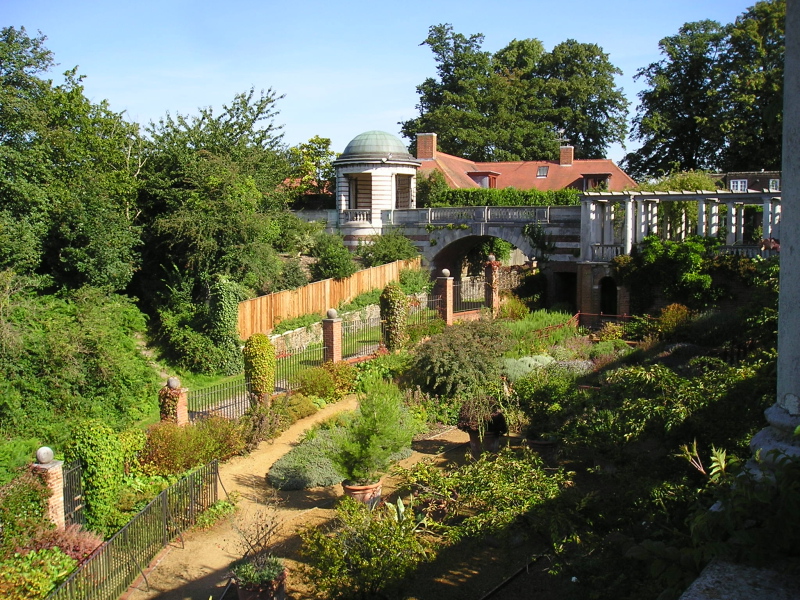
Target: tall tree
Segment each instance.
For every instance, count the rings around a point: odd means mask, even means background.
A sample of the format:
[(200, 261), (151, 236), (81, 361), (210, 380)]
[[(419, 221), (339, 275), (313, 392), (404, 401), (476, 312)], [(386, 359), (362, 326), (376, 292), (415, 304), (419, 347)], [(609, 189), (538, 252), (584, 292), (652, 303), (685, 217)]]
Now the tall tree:
[(614, 75), (620, 73), (598, 46), (569, 40), (547, 53), (537, 39), (514, 40), (494, 55), (482, 50), (483, 35), (477, 34), (467, 37), (454, 31), (450, 24), (431, 26), (424, 44), (430, 47), (436, 60), (438, 78), (428, 78), (417, 89), (420, 96), (418, 117), (401, 123), (403, 135), (413, 140), (417, 132), (436, 132), (443, 151), (480, 161), (553, 159), (558, 153), (557, 130), (562, 129), (570, 134), (576, 143), (576, 157), (601, 157), (611, 143), (625, 141), (627, 105), (621, 90), (614, 87)]
[(63, 84), (42, 77), (54, 66), (52, 54), (44, 47), (45, 36), (29, 37), (24, 29), (7, 28), (0, 30), (0, 267), (10, 267), (22, 274), (44, 274), (61, 287), (67, 288), (88, 285), (114, 290), (125, 289), (138, 265), (139, 230), (135, 223), (140, 141), (137, 125), (127, 122), (104, 102), (93, 104), (84, 95), (81, 80), (75, 69), (65, 72)]
[(722, 126), (727, 142), (721, 167), (728, 171), (742, 170), (781, 169), (783, 87), (786, 1), (782, 0), (759, 1), (738, 18), (729, 29), (726, 51), (722, 57), (720, 66), (723, 94), (725, 98), (725, 112)]
[(702, 21), (683, 25), (677, 35), (665, 38), (659, 43), (663, 59), (639, 71), (636, 77), (644, 77), (648, 87), (639, 94), (640, 102), (633, 125), (633, 139), (643, 142), (641, 148), (625, 157), (624, 165), (634, 177), (656, 176), (678, 170), (710, 169), (731, 171), (781, 168), (781, 150), (785, 0), (761, 0), (730, 24), (723, 26), (714, 21)]
[(637, 71), (635, 79), (643, 78), (649, 87), (638, 94), (640, 103), (634, 120), (632, 138), (643, 143), (640, 149), (626, 156), (625, 166), (631, 175), (638, 178), (648, 175), (658, 175), (677, 170), (697, 170), (714, 168), (724, 144), (721, 125), (723, 98), (719, 90), (721, 83), (721, 73), (718, 67), (726, 36), (725, 28), (715, 21), (708, 20), (684, 24), (676, 35), (664, 38), (658, 43), (663, 59)]

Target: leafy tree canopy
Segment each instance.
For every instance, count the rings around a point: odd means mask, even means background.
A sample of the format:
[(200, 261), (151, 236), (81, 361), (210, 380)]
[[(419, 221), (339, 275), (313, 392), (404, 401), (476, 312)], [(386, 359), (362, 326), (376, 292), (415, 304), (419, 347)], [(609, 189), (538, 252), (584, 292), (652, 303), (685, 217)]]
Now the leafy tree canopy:
[(438, 78), (429, 78), (417, 87), (419, 116), (401, 123), (403, 136), (413, 140), (418, 132), (436, 132), (442, 151), (479, 161), (556, 159), (559, 131), (575, 144), (577, 158), (601, 158), (610, 144), (625, 142), (627, 103), (620, 89), (614, 86), (614, 76), (620, 74), (599, 46), (570, 40), (559, 44), (548, 54), (539, 39), (514, 40), (494, 54), (482, 50), (483, 35), (475, 34), (468, 37), (454, 31), (450, 23), (430, 27), (428, 37), (422, 44), (429, 46), (436, 60)]
[(641, 148), (625, 157), (624, 167), (635, 177), (657, 176), (674, 171), (705, 169), (729, 171), (781, 168), (781, 150), (785, 0), (761, 0), (732, 23), (724, 26), (709, 20), (684, 24), (677, 34), (662, 39), (659, 45), (663, 58), (638, 71), (635, 78), (643, 78), (648, 87), (639, 94), (640, 103), (633, 121), (633, 139), (643, 142)]

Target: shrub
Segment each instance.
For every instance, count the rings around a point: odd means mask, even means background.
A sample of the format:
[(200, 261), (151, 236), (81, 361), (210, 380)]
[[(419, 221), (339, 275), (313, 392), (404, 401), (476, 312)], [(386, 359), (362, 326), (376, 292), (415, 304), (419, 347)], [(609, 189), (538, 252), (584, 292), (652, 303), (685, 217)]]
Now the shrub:
[(23, 546), (40, 530), (48, 527), (47, 514), (47, 505), (50, 495), (50, 491), (39, 476), (29, 467), (19, 471), (16, 477), (0, 488), (0, 537), (0, 547), (6, 551)]
[(453, 426), (457, 424), (461, 402), (460, 398), (435, 396), (423, 392), (420, 387), (404, 390), (405, 402), (418, 421), (430, 424), (441, 424)]
[(383, 234), (370, 237), (367, 243), (360, 243), (356, 254), (361, 256), (364, 266), (368, 268), (385, 264), (399, 260), (404, 260), (414, 258), (419, 254), (411, 240), (399, 232), (388, 232)]
[(340, 235), (322, 233), (316, 238), (316, 242), (312, 250), (312, 255), (318, 259), (311, 267), (311, 271), (315, 280), (321, 280), (329, 278), (342, 279), (352, 275), (356, 272), (357, 267), (349, 250), (345, 247), (343, 239)]
[(312, 415), (316, 413), (318, 409), (312, 400), (312, 398), (301, 393), (287, 395), (284, 404), (292, 423)]
[(407, 325), (408, 311), (408, 298), (396, 282), (391, 282), (384, 289), (380, 297), (380, 310), (381, 318), (384, 323), (384, 342), (387, 349), (391, 351), (402, 348), (408, 341)]
[(214, 343), (220, 355), (219, 363), (216, 370), (227, 375), (239, 373), (242, 368), (242, 356), (240, 350), (240, 340), (237, 328), (238, 324), (238, 303), (241, 298), (238, 285), (232, 282), (223, 276), (218, 276), (210, 286), (209, 295), (209, 336)]
[(359, 485), (373, 483), (378, 480), (381, 474), (390, 464), (392, 455), (400, 450), (409, 446), (417, 427), (410, 413), (403, 403), (401, 394), (396, 385), (377, 378), (373, 378), (364, 383), (364, 392), (359, 401), (359, 407), (353, 419), (343, 428), (335, 431), (333, 439), (334, 447), (329, 456), (331, 460), (346, 481)]
[(268, 482), (275, 488), (283, 490), (295, 490), (334, 485), (342, 481), (342, 476), (335, 467), (328, 456), (333, 449), (332, 435), (331, 430), (321, 429), (276, 461), (269, 470), (267, 477)]
[(94, 533), (83, 529), (79, 524), (69, 524), (63, 529), (50, 529), (42, 531), (38, 534), (24, 546), (23, 550), (38, 550), (54, 548), (59, 548), (67, 555), (74, 559), (79, 564), (83, 563), (95, 549), (103, 543), (103, 539)]
[(6, 600), (42, 600), (63, 581), (67, 578), (77, 565), (77, 561), (66, 554), (58, 547), (31, 551), (24, 554), (16, 554), (0, 563), (0, 596)]
[(417, 323), (407, 326), (407, 331), (410, 343), (415, 344), (420, 341), (441, 333), (445, 330), (446, 326), (445, 320), (438, 318)]
[(681, 304), (674, 303), (662, 309), (657, 321), (657, 326), (660, 336), (664, 338), (668, 338), (674, 334), (681, 327), (688, 323), (692, 315), (691, 311), (685, 306)]
[(461, 392), (483, 387), (488, 383), (499, 380), (500, 370), (500, 358), (509, 344), (507, 335), (503, 335), (498, 325), (489, 321), (474, 321), (449, 327), (420, 345), (411, 370), (414, 381), (425, 391), (439, 395), (452, 395)]
[(303, 541), (302, 555), (308, 560), (309, 567), (304, 576), (311, 586), (329, 598), (384, 597), (387, 591), (399, 585), (414, 568), (428, 557), (431, 544), (418, 532), (418, 523), (411, 509), (405, 509), (401, 501), (396, 505), (382, 505), (374, 510), (349, 498), (343, 498), (337, 507), (335, 519), (328, 528), (308, 528), (300, 534)]
[(515, 382), (528, 374), (535, 369), (544, 367), (554, 362), (554, 358), (548, 355), (536, 355), (534, 356), (527, 356), (516, 359), (512, 358), (507, 358), (503, 360), (503, 371), (510, 382)]
[(408, 371), (414, 359), (410, 353), (406, 352), (398, 352), (390, 354), (383, 354), (371, 360), (359, 363), (355, 365), (357, 372), (355, 388), (358, 392), (364, 392), (364, 383), (373, 376), (396, 382)]
[(598, 334), (598, 338), (602, 341), (618, 340), (623, 338), (624, 332), (624, 328), (622, 324), (610, 322), (604, 322)]
[(346, 395), (353, 392), (355, 386), (358, 372), (353, 364), (343, 361), (337, 362), (326, 362), (321, 366), (332, 375), (334, 389), (332, 397), (323, 399), (337, 401), (341, 399)]
[(308, 396), (315, 396), (321, 398), (333, 400), (337, 399), (337, 390), (335, 377), (332, 372), (322, 366), (316, 366), (300, 370), (296, 372), (290, 377), (290, 381), (293, 388)]
[(258, 401), (268, 401), (275, 389), (275, 349), (269, 337), (261, 333), (255, 333), (245, 342), (243, 352), (245, 379), (249, 382), (251, 391), (256, 396)]
[(284, 427), (285, 422), (282, 418), (277, 406), (268, 406), (262, 403), (256, 403), (246, 411), (241, 420), (242, 433), (247, 451), (252, 451), (263, 441), (275, 438)]
[(168, 422), (161, 422), (148, 429), (148, 440), (142, 456), (143, 467), (150, 472), (161, 475), (180, 474), (216, 459), (222, 460), (243, 452), (245, 448), (245, 437), (243, 427), (236, 422), (219, 417), (210, 417), (197, 423), (181, 426)]
[(550, 534), (552, 503), (571, 483), (566, 472), (561, 469), (546, 469), (542, 459), (536, 454), (528, 451), (518, 452), (506, 447), (493, 459), (487, 454), (460, 467), (439, 468), (429, 461), (421, 462), (407, 469), (399, 469), (400, 476), (411, 489), (430, 518), (435, 519), (450, 539), (498, 533), (523, 520), (539, 533)]
[(140, 456), (147, 442), (147, 434), (141, 429), (136, 428), (126, 430), (118, 434), (121, 448), (124, 471), (126, 475), (138, 470), (140, 462), (139, 461)]
[(430, 292), (433, 287), (433, 283), (430, 273), (427, 269), (401, 269), (399, 275), (399, 282), (402, 289), (407, 295)]
[(523, 301), (514, 295), (507, 295), (501, 303), (498, 318), (513, 320), (518, 320), (523, 318), (531, 312)]
[(65, 451), (65, 459), (69, 462), (77, 460), (81, 462), (83, 490), (86, 503), (86, 517), (89, 528), (102, 534), (111, 533), (107, 523), (114, 513), (124, 471), (124, 458), (122, 445), (116, 433), (109, 427), (98, 420), (90, 420), (77, 427), (70, 442)]

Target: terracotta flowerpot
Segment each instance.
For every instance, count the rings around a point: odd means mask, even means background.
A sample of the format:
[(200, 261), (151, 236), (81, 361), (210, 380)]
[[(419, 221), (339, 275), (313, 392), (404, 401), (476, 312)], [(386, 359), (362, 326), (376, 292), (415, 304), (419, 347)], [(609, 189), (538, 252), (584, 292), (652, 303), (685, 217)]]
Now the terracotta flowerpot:
[(382, 482), (379, 480), (378, 482), (366, 485), (350, 485), (343, 482), (344, 494), (352, 498), (357, 501), (371, 506), (381, 501)]
[(238, 600), (285, 600), (286, 596), (285, 585), (288, 572), (285, 568), (281, 575), (273, 581), (260, 585), (244, 586), (237, 584)]
[(499, 446), (501, 435), (499, 432), (485, 431), (482, 440), (478, 431), (469, 431), (470, 445), (471, 454), (475, 459), (479, 458), (485, 451), (496, 455), (499, 451)]

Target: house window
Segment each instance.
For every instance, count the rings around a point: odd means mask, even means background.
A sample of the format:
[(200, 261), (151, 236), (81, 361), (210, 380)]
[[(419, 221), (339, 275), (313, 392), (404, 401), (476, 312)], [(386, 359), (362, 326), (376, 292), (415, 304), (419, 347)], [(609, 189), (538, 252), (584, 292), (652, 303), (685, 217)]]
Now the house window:
[(735, 192), (747, 192), (748, 189), (747, 184), (748, 183), (747, 179), (736, 179), (734, 180), (730, 180), (729, 184), (730, 188), (730, 191)]
[(549, 168), (549, 166), (539, 166), (537, 172), (537, 178), (546, 178), (548, 174)]
[(770, 179), (769, 182), (769, 191), (774, 192), (780, 192), (781, 190), (780, 183), (780, 179)]

